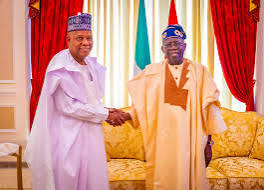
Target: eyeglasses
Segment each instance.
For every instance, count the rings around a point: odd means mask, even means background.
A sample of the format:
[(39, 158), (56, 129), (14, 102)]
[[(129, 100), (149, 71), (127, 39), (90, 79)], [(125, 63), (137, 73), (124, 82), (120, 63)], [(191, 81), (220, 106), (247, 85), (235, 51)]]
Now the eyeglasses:
[[(85, 37), (79, 36), (75, 37), (75, 39), (79, 42), (83, 41)], [(93, 38), (89, 37), (85, 39), (89, 42), (93, 42)]]
[(181, 48), (184, 44), (184, 43), (173, 41), (168, 43), (165, 43), (163, 46), (167, 48), (172, 48), (173, 46), (173, 45), (177, 48)]

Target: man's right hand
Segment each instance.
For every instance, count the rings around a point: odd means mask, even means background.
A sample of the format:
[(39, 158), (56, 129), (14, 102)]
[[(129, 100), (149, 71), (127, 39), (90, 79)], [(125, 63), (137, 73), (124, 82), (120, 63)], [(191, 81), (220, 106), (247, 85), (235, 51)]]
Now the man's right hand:
[(118, 110), (113, 108), (109, 108), (109, 113), (108, 117), (106, 121), (107, 122), (112, 125), (115, 126), (120, 126), (125, 122), (125, 118), (122, 115), (122, 111), (120, 110), (119, 112)]
[(131, 120), (131, 117), (129, 113), (123, 112), (121, 109), (109, 108), (108, 107), (109, 113), (108, 117), (106, 121), (107, 122), (111, 125), (115, 126), (119, 126), (123, 124), (124, 123), (126, 122), (124, 121)]

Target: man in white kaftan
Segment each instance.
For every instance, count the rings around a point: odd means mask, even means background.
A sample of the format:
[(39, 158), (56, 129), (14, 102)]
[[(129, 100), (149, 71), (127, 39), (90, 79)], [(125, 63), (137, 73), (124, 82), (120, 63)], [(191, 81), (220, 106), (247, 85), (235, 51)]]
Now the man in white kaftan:
[(32, 176), (33, 190), (109, 190), (109, 184), (106, 157), (102, 125), (103, 120), (108, 120), (117, 126), (123, 122), (119, 115), (112, 109), (105, 108), (100, 100), (104, 96), (105, 68), (96, 62), (96, 58), (88, 57), (93, 44), (91, 29), (91, 15), (87, 14), (82, 14), (68, 18), (68, 32), (67, 41), (69, 49), (63, 50), (54, 56), (50, 62), (46, 72), (45, 82), (43, 87), (25, 154), (25, 158), (32, 172)]

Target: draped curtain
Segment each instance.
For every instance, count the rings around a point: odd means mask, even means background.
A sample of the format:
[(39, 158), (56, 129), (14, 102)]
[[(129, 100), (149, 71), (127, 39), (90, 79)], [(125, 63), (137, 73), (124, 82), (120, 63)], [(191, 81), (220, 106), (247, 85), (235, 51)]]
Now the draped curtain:
[(109, 1), (101, 0), (84, 0), (84, 12), (89, 12), (92, 16), (94, 46), (91, 55), (97, 57), (98, 62), (107, 68), (106, 77), (106, 89), (104, 101), (104, 104), (109, 107), (124, 107), (129, 105), (129, 99), (126, 86), (126, 82), (133, 77), (133, 70), (134, 64), (136, 31), (138, 10), (139, 0), (113, 0)]
[(240, 101), (246, 104), (246, 110), (249, 111), (254, 110), (254, 81), (253, 79), (254, 75), (256, 40), (257, 23), (250, 13), (250, 0), (244, 0), (239, 1), (235, 0), (223, 1), (215, 0), (210, 0), (214, 29), (220, 61), (225, 79), (232, 94)]
[[(32, 91), (30, 103), (30, 126), (32, 126), (43, 83), (47, 66), (52, 57), (61, 50), (66, 48), (67, 20), (69, 16), (75, 15), (79, 12), (82, 12), (83, 4), (83, 0), (73, 0), (75, 1), (67, 0), (35, 0), (39, 2), (40, 12), (37, 16), (34, 13), (34, 17), (31, 17), (31, 58), (32, 78), (31, 82), (32, 86)], [(31, 0), (30, 5), (35, 1)]]
[[(106, 106), (121, 107), (130, 105), (129, 98), (126, 86), (127, 81), (133, 77), (133, 73), (135, 53), (135, 46), (139, 0), (114, 0), (110, 1), (100, 0), (84, 0), (84, 11), (92, 14), (93, 18), (93, 25), (94, 47), (90, 55), (97, 57), (100, 64), (105, 65), (107, 69), (106, 80), (106, 90), (104, 102)], [(210, 73), (214, 76), (215, 50), (215, 41), (210, 11), (209, 1), (197, 0), (175, 0), (178, 23), (182, 25), (187, 33), (187, 37), (186, 41), (187, 45), (185, 56), (187, 58), (201, 63), (208, 67)], [(150, 49), (151, 53), (151, 63), (157, 63), (165, 58), (161, 50), (161, 34), (168, 24), (169, 11), (171, 0), (145, 0), (146, 14)], [(222, 99), (230, 99), (231, 94), (227, 91)], [(231, 104), (225, 104), (223, 105), (230, 108)], [(220, 78), (217, 74), (217, 80)], [(220, 83), (224, 82), (220, 79)]]
[(134, 56), (134, 42), (136, 31), (136, 23), (138, 4), (138, 0), (133, 1), (125, 0), (113, 0), (109, 1), (101, 0), (90, 0), (85, 3), (84, 11), (92, 14), (93, 27), (92, 25), (94, 45), (91, 55), (97, 57), (98, 62), (107, 68), (106, 77), (106, 89), (104, 101), (104, 104), (109, 107), (123, 107), (129, 105), (128, 91), (127, 93), (126, 82), (133, 76)]
[(32, 18), (33, 18), (39, 15), (40, 11), (40, 0), (30, 0), (29, 3), (29, 17)]

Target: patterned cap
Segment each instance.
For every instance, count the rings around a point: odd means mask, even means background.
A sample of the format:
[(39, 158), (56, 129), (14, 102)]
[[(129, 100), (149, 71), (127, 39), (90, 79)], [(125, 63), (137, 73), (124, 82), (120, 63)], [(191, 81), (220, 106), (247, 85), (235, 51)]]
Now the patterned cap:
[(69, 17), (68, 20), (68, 32), (75, 31), (86, 30), (91, 31), (91, 22), (92, 16), (89, 14), (85, 13), (81, 13), (81, 14), (74, 16)]
[(183, 26), (181, 26), (177, 24), (173, 25), (169, 25), (166, 29), (162, 34), (162, 40), (164, 40), (170, 38), (179, 38), (184, 40), (186, 39), (186, 35), (182, 27)]

